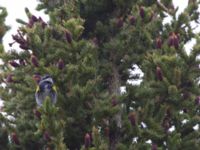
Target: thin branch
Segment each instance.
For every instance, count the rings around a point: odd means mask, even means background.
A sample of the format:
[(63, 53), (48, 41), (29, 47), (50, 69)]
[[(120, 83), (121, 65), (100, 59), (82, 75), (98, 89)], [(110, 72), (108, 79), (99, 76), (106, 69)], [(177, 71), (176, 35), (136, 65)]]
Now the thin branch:
[(158, 0), (156, 1), (158, 6), (163, 10), (169, 14), (172, 15), (174, 15), (174, 13), (168, 9), (168, 8), (163, 5), (165, 4), (163, 4)]

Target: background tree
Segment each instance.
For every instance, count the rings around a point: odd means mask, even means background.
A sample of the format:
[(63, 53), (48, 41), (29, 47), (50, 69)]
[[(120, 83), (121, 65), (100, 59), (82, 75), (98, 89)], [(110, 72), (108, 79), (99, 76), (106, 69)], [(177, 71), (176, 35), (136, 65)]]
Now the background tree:
[[(1, 140), (0, 144), (2, 149), (7, 149), (8, 147), (7, 148), (8, 144), (8, 132), (5, 126), (4, 121), (5, 120), (4, 116), (0, 113), (0, 142)], [(0, 50), (1, 52), (5, 50), (4, 49), (2, 43), (2, 39), (5, 33), (8, 29), (9, 28), (5, 25), (4, 21), (5, 23), (5, 19), (7, 15), (7, 12), (5, 8), (1, 7), (0, 8)], [(1, 113), (2, 109), (0, 106), (0, 111)]]
[[(40, 0), (42, 4), (38, 5), (38, 10), (45, 9), (51, 18), (47, 24), (41, 18), (33, 15), (26, 9), (29, 22), (18, 20), (22, 25), (19, 29), (17, 34), (13, 36), (14, 41), (18, 43), (22, 51), (11, 50), (0, 54), (3, 61), (2, 68), (2, 82), (7, 85), (1, 88), (0, 95), (5, 102), (4, 111), (16, 119), (8, 120), (11, 140), (10, 149), (66, 149), (65, 146), (70, 149), (108, 149), (112, 150), (119, 149), (198, 149), (199, 141), (199, 129), (193, 129), (195, 125), (199, 124), (199, 87), (198, 83), (199, 73), (199, 61), (197, 57), (199, 53), (199, 36), (194, 33), (191, 23), (198, 22), (199, 15), (198, 8), (199, 1), (189, 1), (186, 9), (179, 16), (171, 0), (163, 0), (159, 1), (153, 0), (127, 0), (126, 2), (118, 0), (86, 0), (46, 1)], [(41, 109), (37, 109), (34, 97), (35, 88), (41, 76), (49, 73), (53, 78), (58, 90), (58, 103), (54, 106), (50, 105), (47, 100)], [(192, 49), (191, 53), (187, 56), (184, 45), (193, 38), (197, 39), (197, 43)], [(142, 79), (142, 83), (138, 85), (131, 85), (128, 80)], [(135, 66), (139, 67), (145, 76), (134, 75)], [(168, 15), (172, 17), (172, 21), (166, 24), (162, 22)], [(126, 88), (126, 93), (119, 92), (122, 86)], [(150, 139), (152, 143), (146, 143)], [(174, 131), (170, 130), (174, 126)]]

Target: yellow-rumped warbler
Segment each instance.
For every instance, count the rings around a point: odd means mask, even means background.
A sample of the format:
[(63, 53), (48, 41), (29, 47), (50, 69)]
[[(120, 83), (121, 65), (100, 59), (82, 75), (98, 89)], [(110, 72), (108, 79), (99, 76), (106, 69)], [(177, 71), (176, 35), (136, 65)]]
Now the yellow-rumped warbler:
[(53, 81), (52, 77), (48, 75), (45, 75), (45, 76), (40, 79), (42, 80), (40, 80), (36, 90), (35, 97), (36, 101), (38, 106), (40, 107), (42, 106), (43, 102), (48, 95), (51, 100), (52, 104), (55, 104), (57, 100), (57, 93), (56, 88)]

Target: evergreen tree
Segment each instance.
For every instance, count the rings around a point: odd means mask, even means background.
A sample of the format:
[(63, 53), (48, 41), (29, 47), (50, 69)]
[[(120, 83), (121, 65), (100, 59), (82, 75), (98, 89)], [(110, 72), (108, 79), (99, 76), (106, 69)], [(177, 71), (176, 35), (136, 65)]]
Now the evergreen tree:
[[(79, 149), (124, 150), (128, 149), (139, 150), (150, 149), (154, 150), (161, 149), (198, 149), (200, 143), (199, 138), (199, 129), (193, 128), (200, 123), (199, 112), (200, 101), (199, 79), (199, 61), (197, 57), (200, 53), (199, 44), (199, 35), (194, 33), (191, 23), (198, 22), (199, 15), (198, 8), (199, 0), (189, 0), (187, 8), (179, 15), (171, 0), (129, 0), (125, 1), (119, 0), (55, 0), (40, 0), (37, 10), (45, 9), (50, 18), (49, 23), (45, 22), (39, 17), (26, 10), (29, 22), (17, 19), (22, 25), (13, 37), (14, 41), (20, 45), (21, 51), (12, 49), (7, 52), (1, 51), (1, 58), (4, 62), (1, 66), (2, 73), (1, 80), (6, 86), (1, 87), (0, 94), (4, 102), (4, 111), (15, 119), (4, 119), (10, 138), (9, 149), (19, 149), (32, 150), (41, 149), (72, 150)], [(55, 106), (51, 104), (47, 97), (42, 107), (38, 108), (34, 96), (39, 81), (44, 74), (49, 74), (53, 79), (57, 88), (57, 102)], [(197, 39), (197, 43), (192, 49), (188, 56), (184, 46), (193, 38)], [(145, 73), (143, 77), (131, 73), (136, 70), (136, 65)], [(142, 79), (141, 85), (132, 85), (127, 81)], [(172, 21), (166, 24), (162, 22), (168, 15), (172, 17)], [(125, 87), (125, 94), (120, 91), (120, 87)], [(3, 145), (9, 143), (5, 141)], [(152, 141), (149, 145), (148, 140)]]
[[(0, 145), (1, 145), (0, 147), (3, 149), (7, 149), (8, 143), (8, 131), (5, 126), (6, 126), (5, 121), (6, 120), (4, 116), (1, 114), (2, 108), (1, 106), (0, 108)], [(6, 26), (4, 22), (5, 22), (5, 19), (7, 15), (7, 12), (5, 8), (1, 7), (0, 8), (0, 52), (4, 51), (4, 49), (2, 43), (2, 39), (5, 33), (9, 28)]]

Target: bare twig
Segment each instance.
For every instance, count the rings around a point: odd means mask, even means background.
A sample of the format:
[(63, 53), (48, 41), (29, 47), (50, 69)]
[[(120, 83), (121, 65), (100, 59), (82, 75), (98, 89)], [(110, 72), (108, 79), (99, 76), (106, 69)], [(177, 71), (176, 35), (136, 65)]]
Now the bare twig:
[(175, 14), (171, 11), (170, 12), (170, 8), (169, 10), (168, 8), (163, 5), (165, 4), (163, 4), (158, 0), (156, 1), (158, 6), (163, 10), (169, 14), (171, 15)]

